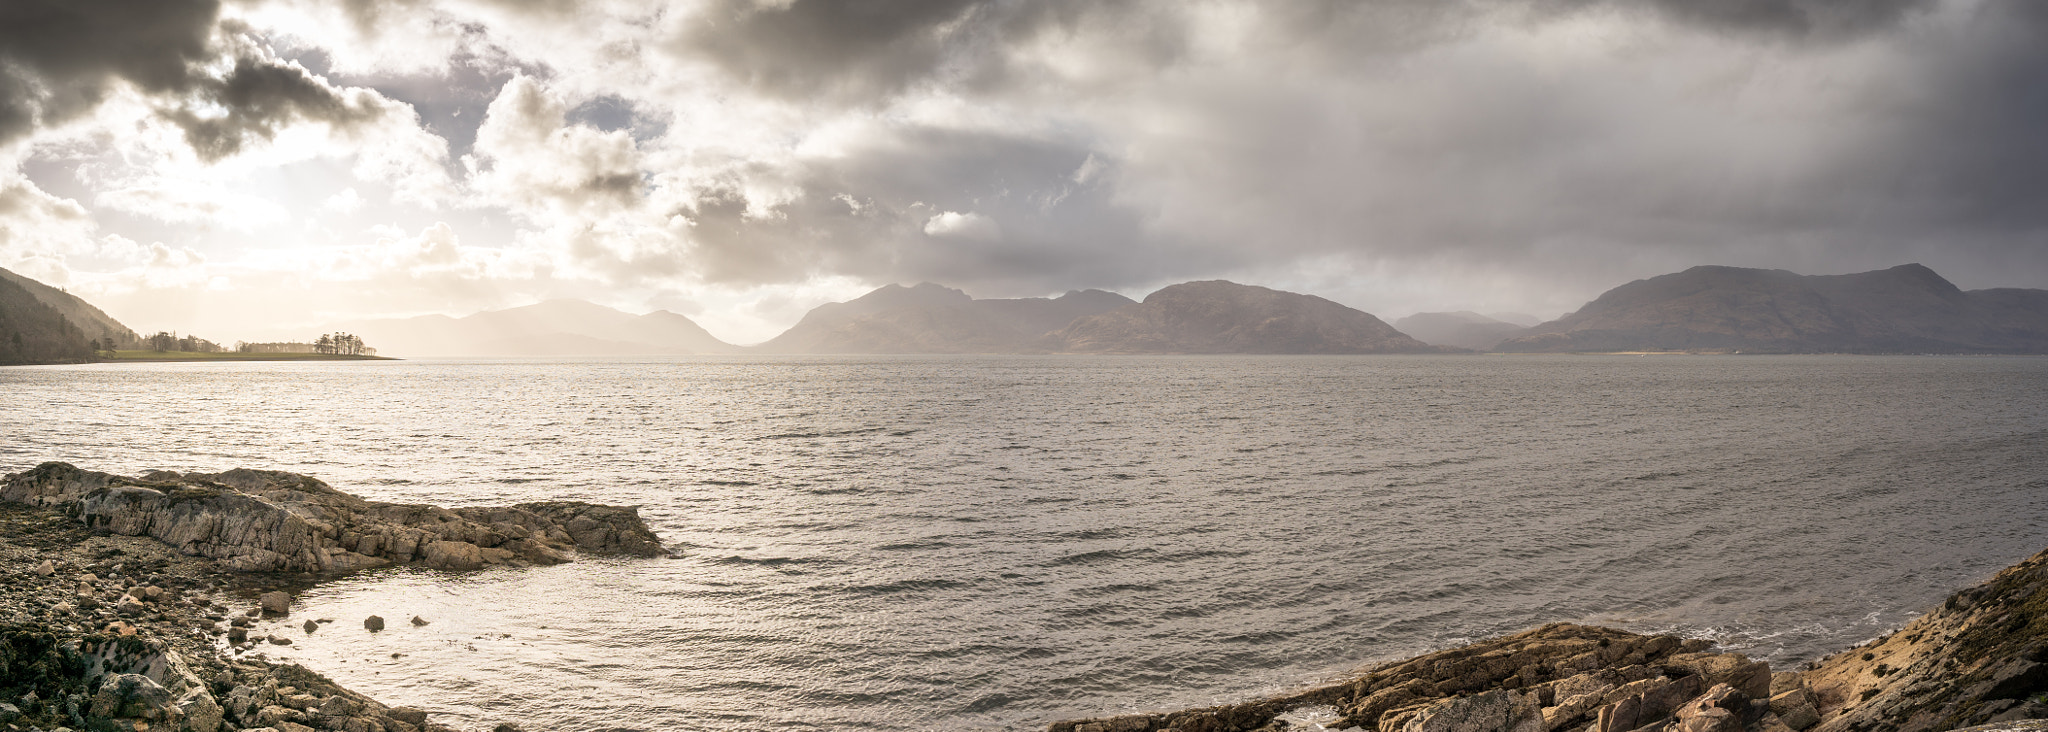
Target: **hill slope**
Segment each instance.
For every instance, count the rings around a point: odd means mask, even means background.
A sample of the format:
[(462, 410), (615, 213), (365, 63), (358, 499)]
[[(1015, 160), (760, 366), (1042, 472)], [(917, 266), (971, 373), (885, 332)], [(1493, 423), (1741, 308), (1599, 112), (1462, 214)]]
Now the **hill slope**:
[(134, 331), (84, 300), (61, 290), (25, 276), (0, 268), (0, 280), (13, 283), (33, 295), (37, 300), (54, 309), (79, 330), (88, 340), (99, 339), (110, 344), (109, 348), (139, 348), (139, 337)]
[(1042, 350), (1039, 341), (1044, 335), (1079, 318), (1134, 304), (1129, 298), (1099, 290), (1069, 292), (1059, 298), (975, 299), (961, 291), (928, 282), (911, 287), (890, 284), (848, 302), (824, 304), (806, 314), (800, 322), (785, 332), (755, 348), (768, 353), (900, 353), (1009, 353)]
[(82, 362), (90, 359), (93, 355), (88, 345), (88, 338), (56, 309), (44, 303), (31, 292), (11, 279), (0, 278), (0, 364), (18, 364)]
[(2048, 353), (2048, 291), (2007, 289), (1964, 292), (1922, 265), (1910, 264), (1884, 270), (1835, 276), (1805, 276), (1786, 271), (1704, 266), (1622, 285), (1603, 294), (1574, 314), (1531, 328), (1528, 334), (1500, 343), (1494, 350), (1520, 352), (1584, 352), (1658, 350), (1726, 350), (1779, 353)]
[(1078, 320), (1047, 338), (1048, 347), (1058, 351), (1095, 353), (1318, 354), (1431, 353), (1459, 350), (1421, 343), (1371, 315), (1322, 298), (1217, 280), (1173, 285), (1151, 294), (1143, 302)]

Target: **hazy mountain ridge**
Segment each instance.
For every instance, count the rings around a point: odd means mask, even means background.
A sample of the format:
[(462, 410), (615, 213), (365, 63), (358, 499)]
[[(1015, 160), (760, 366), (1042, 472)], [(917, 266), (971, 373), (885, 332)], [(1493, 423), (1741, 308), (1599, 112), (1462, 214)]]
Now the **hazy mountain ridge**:
[(1507, 352), (1581, 352), (1706, 350), (1781, 353), (2048, 353), (2048, 290), (2004, 289), (1964, 292), (1923, 265), (1909, 264), (1884, 270), (1842, 275), (1809, 276), (1786, 271), (1706, 266), (1632, 282), (1610, 290), (1576, 312), (1497, 345), (1495, 350)]
[(1432, 353), (1455, 352), (1463, 349), (1429, 345), (1409, 337), (1370, 314), (1319, 297), (1217, 280), (1172, 285), (1151, 294), (1141, 303), (1079, 319), (1044, 340), (1051, 350), (1080, 353), (1306, 354)]
[(1482, 351), (1489, 350), (1501, 342), (1526, 332), (1530, 326), (1517, 324), (1469, 311), (1418, 313), (1395, 321), (1391, 324), (1399, 331), (1425, 343)]
[(923, 282), (915, 286), (888, 285), (848, 302), (824, 304), (810, 311), (794, 327), (755, 348), (768, 353), (1009, 353), (1043, 351), (1041, 340), (1046, 334), (1079, 318), (1135, 304), (1128, 297), (1099, 290), (1071, 291), (1057, 298), (976, 299), (959, 290)]
[(663, 310), (638, 316), (581, 300), (553, 300), (526, 306), (482, 312), (460, 318), (438, 315), (359, 322), (338, 328), (354, 333), (386, 355), (469, 356), (584, 356), (734, 353), (739, 348), (719, 340), (685, 316)]

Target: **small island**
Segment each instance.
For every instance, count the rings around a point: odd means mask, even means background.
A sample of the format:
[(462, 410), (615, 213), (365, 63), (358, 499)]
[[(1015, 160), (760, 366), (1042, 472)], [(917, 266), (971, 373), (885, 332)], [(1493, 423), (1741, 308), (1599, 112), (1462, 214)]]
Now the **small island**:
[(321, 335), (312, 342), (237, 342), (232, 349), (192, 336), (179, 337), (169, 331), (140, 339), (140, 344), (147, 347), (133, 349), (103, 348), (107, 343), (95, 340), (90, 344), (97, 360), (111, 362), (261, 361), (310, 361), (399, 360), (376, 355), (376, 349), (366, 345), (361, 337), (341, 332)]

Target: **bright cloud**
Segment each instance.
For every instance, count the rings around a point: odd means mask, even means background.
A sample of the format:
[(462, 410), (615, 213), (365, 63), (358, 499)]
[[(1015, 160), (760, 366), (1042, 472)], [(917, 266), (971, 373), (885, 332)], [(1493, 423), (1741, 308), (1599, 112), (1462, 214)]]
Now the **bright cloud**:
[(1205, 3), (931, 0), (866, 8), (831, 2), (376, 0), (357, 2), (164, 0), (119, 13), (81, 5), (63, 28), (0, 28), (0, 264), (104, 293), (134, 317), (197, 318), (185, 330), (435, 312), (458, 314), (552, 297), (581, 297), (635, 310), (682, 307), (731, 340), (765, 340), (814, 305), (890, 282), (936, 281), (986, 296), (1040, 295), (1093, 286), (1139, 295), (1170, 282), (1223, 276), (1312, 291), (1385, 315), (1432, 308), (1562, 312), (1615, 283), (1703, 262), (1839, 273), (1921, 260), (1968, 287), (2047, 285), (2047, 109), (2030, 93), (2048, 78), (2048, 10), (1983, 0), (1727, 3), (1531, 0), (1454, 4), (1399, 0), (1336, 4), (1235, 0)]

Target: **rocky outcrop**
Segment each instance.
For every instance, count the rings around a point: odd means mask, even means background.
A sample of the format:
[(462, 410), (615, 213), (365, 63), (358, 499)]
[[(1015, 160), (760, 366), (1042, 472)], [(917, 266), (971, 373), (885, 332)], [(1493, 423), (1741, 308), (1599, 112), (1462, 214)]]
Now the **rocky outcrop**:
[(1930, 732), (1982, 724), (2048, 717), (2048, 551), (2000, 572), (1989, 582), (1953, 595), (1943, 604), (1893, 633), (1823, 660), (1805, 674), (1822, 720), (1817, 732)]
[(1768, 665), (1734, 653), (1714, 653), (1707, 641), (1639, 635), (1608, 628), (1561, 624), (1361, 670), (1349, 681), (1266, 700), (1210, 708), (1053, 723), (1050, 732), (1176, 732), (1265, 731), (1291, 728), (1280, 716), (1296, 709), (1331, 706), (1341, 717), (1322, 728), (1368, 732), (1937, 732), (1967, 727), (1984, 732), (2048, 730), (2048, 708), (2048, 552), (2043, 552), (1968, 590), (1891, 634), (1823, 660), (1804, 671), (1772, 673)]
[[(1676, 725), (1674, 717), (1693, 700), (1716, 693), (1749, 702), (1750, 692), (1767, 693), (1770, 677), (1768, 667), (1736, 654), (1708, 653), (1708, 641), (1639, 635), (1609, 628), (1558, 623), (1518, 634), (1366, 669), (1350, 681), (1264, 701), (1179, 712), (1053, 723), (1051, 732), (1213, 732), (1286, 728), (1279, 716), (1293, 709), (1315, 706), (1335, 707), (1341, 718), (1324, 727), (1392, 732), (1625, 732), (1659, 724)], [(1764, 713), (1743, 706), (1745, 718), (1761, 718)]]
[(53, 462), (0, 479), (0, 500), (64, 509), (90, 526), (118, 534), (155, 537), (186, 555), (207, 557), (234, 571), (347, 571), (395, 563), (420, 563), (433, 568), (464, 570), (499, 564), (555, 564), (569, 561), (579, 552), (652, 556), (661, 553), (659, 542), (633, 509), (576, 502), (551, 502), (451, 510), (427, 505), (370, 501), (339, 491), (314, 478), (285, 472), (241, 469), (216, 474), (156, 472), (132, 479)]
[(222, 573), (214, 561), (178, 554), (154, 539), (99, 533), (47, 508), (0, 503), (0, 729), (180, 732), (226, 732), (230, 730), (309, 730), (407, 732), (454, 732), (413, 710), (385, 707), (298, 666), (273, 664), (259, 657), (247, 629), (263, 612), (252, 604), (263, 576)]

